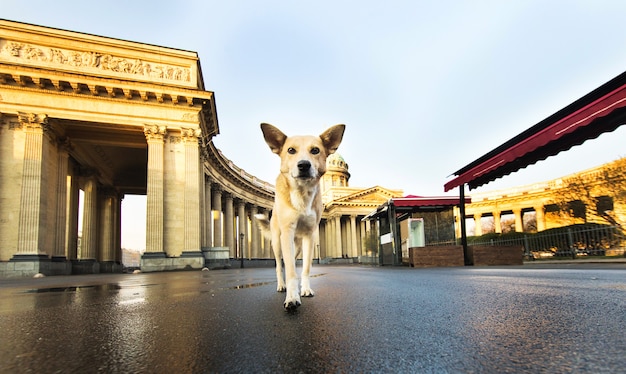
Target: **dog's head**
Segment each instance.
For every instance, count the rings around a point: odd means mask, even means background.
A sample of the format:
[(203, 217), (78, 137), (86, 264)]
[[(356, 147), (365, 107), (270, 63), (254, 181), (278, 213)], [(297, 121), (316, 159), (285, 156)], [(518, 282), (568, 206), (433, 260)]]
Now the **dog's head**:
[(345, 126), (342, 124), (331, 127), (318, 136), (305, 135), (293, 136), (288, 136), (272, 125), (266, 123), (262, 123), (261, 128), (266, 142), (272, 151), (280, 156), (281, 160), (281, 166), (280, 170), (282, 174), (299, 183), (316, 183), (326, 171), (326, 158), (336, 151), (343, 137)]

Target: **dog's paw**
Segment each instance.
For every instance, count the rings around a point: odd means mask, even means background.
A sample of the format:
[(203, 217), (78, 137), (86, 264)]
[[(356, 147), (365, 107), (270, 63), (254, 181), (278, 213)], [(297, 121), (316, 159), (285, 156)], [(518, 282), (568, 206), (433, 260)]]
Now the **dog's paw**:
[(293, 311), (298, 308), (301, 304), (301, 300), (300, 295), (298, 291), (298, 283), (297, 279), (291, 279), (287, 281), (288, 288), (287, 286), (287, 292), (285, 300), (283, 305), (287, 311)]
[(309, 287), (308, 288), (302, 287), (300, 294), (303, 297), (313, 297), (315, 294), (313, 290)]
[(301, 282), (301, 288), (300, 295), (304, 297), (312, 297), (314, 296), (314, 292), (311, 287), (310, 285), (309, 278), (304, 276), (303, 276)]
[(277, 292), (286, 292), (286, 286), (283, 284), (278, 284), (277, 288)]
[(291, 312), (295, 311), (301, 304), (301, 301), (298, 299), (300, 298), (293, 298), (289, 300), (286, 299), (284, 303), (284, 307), (286, 311)]

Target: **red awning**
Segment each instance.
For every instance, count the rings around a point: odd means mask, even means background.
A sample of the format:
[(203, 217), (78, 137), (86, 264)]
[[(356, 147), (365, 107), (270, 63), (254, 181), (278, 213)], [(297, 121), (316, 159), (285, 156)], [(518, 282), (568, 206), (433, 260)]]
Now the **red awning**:
[(471, 189), (482, 185), (575, 146), (580, 144), (589, 139), (595, 138), (603, 133), (613, 131), (626, 121), (626, 73), (624, 73), (549, 117), (454, 173), (457, 177), (444, 185), (444, 190), (447, 191), (467, 183)]
[[(456, 197), (442, 196), (436, 196), (426, 197), (411, 195), (407, 195), (406, 197), (389, 199), (389, 200), (377, 207), (377, 209), (365, 216), (362, 220), (367, 220), (374, 219), (387, 212), (387, 211), (392, 205), (396, 211), (408, 212), (429, 211), (441, 211), (449, 209), (455, 206), (460, 206), (460, 198)], [(471, 198), (467, 197), (464, 199), (465, 205), (471, 203)]]
[[(402, 198), (391, 198), (390, 203), (398, 207), (415, 207), (438, 206), (458, 206), (460, 203), (460, 199), (457, 197), (437, 196), (433, 197), (426, 197), (409, 196)], [(466, 204), (471, 202), (471, 199), (468, 197), (464, 199)]]

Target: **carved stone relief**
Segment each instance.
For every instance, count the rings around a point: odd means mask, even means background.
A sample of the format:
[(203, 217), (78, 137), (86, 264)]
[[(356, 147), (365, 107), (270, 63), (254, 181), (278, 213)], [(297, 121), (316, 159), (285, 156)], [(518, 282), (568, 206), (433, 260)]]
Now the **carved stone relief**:
[(152, 78), (186, 82), (191, 82), (191, 72), (190, 68), (158, 63), (152, 63), (137, 59), (128, 59), (123, 57), (95, 52), (81, 51), (46, 47), (28, 43), (23, 43), (0, 39), (0, 58), (7, 60), (27, 60), (35, 62), (42, 62), (57, 65), (64, 65), (76, 68), (89, 68), (133, 75), (140, 75)]

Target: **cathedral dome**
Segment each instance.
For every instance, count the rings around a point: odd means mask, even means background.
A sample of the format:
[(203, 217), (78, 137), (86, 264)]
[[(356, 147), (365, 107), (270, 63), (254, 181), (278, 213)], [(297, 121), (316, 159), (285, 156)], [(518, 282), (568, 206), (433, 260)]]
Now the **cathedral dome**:
[(346, 171), (346, 173), (348, 169), (348, 165), (343, 157), (338, 153), (333, 153), (327, 157), (326, 164), (328, 170), (332, 169), (336, 171)]
[(335, 153), (328, 156), (326, 162), (326, 172), (322, 178), (322, 189), (326, 191), (333, 187), (348, 187), (348, 182), (351, 174), (348, 171), (348, 165), (343, 157), (339, 153)]

